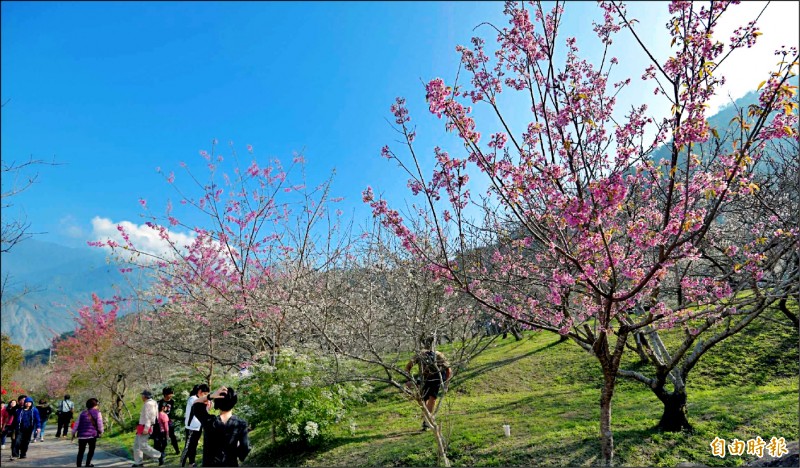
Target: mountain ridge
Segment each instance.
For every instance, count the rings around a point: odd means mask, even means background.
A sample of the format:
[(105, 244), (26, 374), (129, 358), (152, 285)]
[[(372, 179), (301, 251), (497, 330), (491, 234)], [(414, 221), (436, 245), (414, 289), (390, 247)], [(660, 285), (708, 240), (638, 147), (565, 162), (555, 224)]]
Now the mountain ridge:
[(9, 252), (3, 253), (0, 271), (5, 279), (7, 274), (10, 279), (5, 291), (0, 316), (0, 327), (3, 333), (9, 335), (12, 341), (27, 350), (38, 350), (50, 347), (53, 338), (75, 328), (74, 317), (80, 307), (91, 303), (91, 294), (95, 293), (104, 299), (131, 289), (115, 265), (107, 262), (104, 253), (90, 248), (75, 248), (36, 239), (27, 239)]

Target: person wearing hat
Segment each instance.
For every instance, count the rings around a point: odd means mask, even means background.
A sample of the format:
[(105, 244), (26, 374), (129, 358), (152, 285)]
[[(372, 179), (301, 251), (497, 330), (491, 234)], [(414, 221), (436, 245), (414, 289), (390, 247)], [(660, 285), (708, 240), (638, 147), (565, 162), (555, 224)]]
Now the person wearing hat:
[(149, 436), (156, 421), (158, 414), (158, 409), (156, 401), (152, 399), (153, 394), (148, 390), (144, 390), (141, 394), (143, 405), (140, 414), (140, 418), (137, 427), (133, 450), (134, 463), (133, 467), (143, 467), (143, 456), (147, 456), (154, 459), (160, 459), (161, 453), (149, 445)]

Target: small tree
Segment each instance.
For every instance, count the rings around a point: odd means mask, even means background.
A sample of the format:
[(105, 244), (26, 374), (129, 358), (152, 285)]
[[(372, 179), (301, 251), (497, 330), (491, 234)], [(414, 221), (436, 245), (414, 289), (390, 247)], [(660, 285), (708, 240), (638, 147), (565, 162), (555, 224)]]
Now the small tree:
[(55, 340), (53, 345), (54, 361), (48, 380), (48, 392), (51, 396), (60, 395), (71, 389), (110, 401), (109, 409), (110, 417), (123, 426), (132, 415), (125, 400), (130, 384), (140, 382), (149, 372), (148, 365), (137, 358), (131, 359), (131, 355), (121, 342), (120, 337), (124, 332), (119, 332), (117, 316), (119, 305), (119, 299), (103, 300), (93, 293), (92, 305), (80, 308), (76, 319), (76, 328), (74, 333)]
[[(467, 364), (495, 340), (497, 335), (487, 337), (478, 323), (479, 309), (439, 282), (436, 274), (408, 253), (379, 225), (363, 234), (339, 268), (328, 271), (313, 283), (313, 290), (325, 293), (308, 295), (301, 309), (306, 323), (311, 327), (324, 353), (334, 356), (338, 365), (331, 369), (333, 381), (379, 382), (394, 388), (420, 408), (425, 422), (431, 429), (436, 442), (439, 464), (450, 466), (447, 450), (449, 432), (437, 414), (447, 396), (448, 386), (444, 385), (442, 395), (431, 412), (422, 400), (423, 380), (415, 378), (406, 368), (407, 362), (417, 353), (448, 341), (447, 357), (453, 369), (452, 381)], [(430, 244), (418, 243), (433, 248)]]

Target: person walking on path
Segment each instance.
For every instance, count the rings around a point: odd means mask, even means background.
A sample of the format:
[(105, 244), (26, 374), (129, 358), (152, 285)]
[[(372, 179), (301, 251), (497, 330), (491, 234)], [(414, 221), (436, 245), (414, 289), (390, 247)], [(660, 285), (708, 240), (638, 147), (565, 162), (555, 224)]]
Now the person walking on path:
[(19, 441), (17, 436), (19, 431), (17, 421), (18, 423), (18, 414), (20, 410), (24, 405), (24, 402), (27, 396), (23, 394), (18, 397), (14, 409), (13, 417), (14, 421), (11, 425), (11, 430), (9, 434), (11, 438), (11, 448), (12, 454), (11, 459), (18, 458), (19, 456)]
[[(16, 446), (19, 459), (26, 459), (29, 445), (31, 441), (34, 430), (39, 426), (39, 415), (38, 411), (33, 405), (33, 399), (29, 397), (25, 398), (23, 407), (17, 410), (14, 423), (16, 430)], [(12, 456), (10, 461), (14, 461), (13, 446), (12, 449)]]
[(153, 426), (156, 422), (158, 411), (156, 401), (152, 399), (152, 392), (145, 390), (141, 393), (143, 403), (138, 424), (136, 429), (136, 433), (133, 450), (134, 463), (133, 467), (143, 467), (143, 456), (147, 456), (154, 459), (159, 459), (162, 454), (149, 445), (148, 441)]
[(34, 434), (34, 438), (31, 442), (35, 442), (38, 436), (39, 442), (43, 442), (44, 434), (47, 422), (49, 418), (52, 413), (52, 409), (48, 404), (46, 399), (40, 399), (39, 403), (36, 407), (39, 413), (40, 418), (40, 422), (39, 426)]
[(212, 394), (199, 398), (198, 402), (213, 400), (215, 409), (221, 411), (217, 417), (206, 413), (201, 418), (204, 431), (203, 467), (239, 467), (239, 461), (244, 461), (251, 449), (248, 434), (248, 425), (246, 421), (234, 415), (232, 411), (238, 400), (237, 396), (233, 388), (222, 387)]
[[(8, 405), (3, 405), (0, 411), (0, 448), (4, 449), (6, 448), (5, 443), (6, 439), (13, 431), (13, 423), (17, 407), (17, 400), (9, 400)], [(13, 438), (10, 443), (14, 444)]]
[(98, 408), (98, 400), (95, 398), (90, 398), (86, 403), (86, 410), (82, 411), (79, 416), (77, 421), (72, 430), (72, 438), (78, 437), (78, 452), (76, 460), (76, 466), (81, 467), (85, 450), (88, 445), (88, 452), (86, 458), (86, 467), (93, 467), (92, 461), (94, 454), (97, 440), (102, 434), (104, 430), (102, 415)]
[(152, 437), (154, 441), (154, 448), (161, 453), (159, 460), (159, 466), (163, 465), (166, 455), (166, 450), (169, 434), (169, 418), (166, 411), (169, 405), (161, 403), (158, 406), (159, 411), (156, 423), (154, 426)]
[[(187, 461), (191, 466), (195, 466), (197, 448), (202, 431), (202, 421), (204, 416), (208, 414), (208, 404), (207, 399), (210, 389), (207, 384), (200, 384), (195, 386), (187, 403), (185, 414), (186, 436), (186, 443), (183, 451), (181, 455), (181, 467), (186, 466)], [(205, 401), (197, 402), (201, 398), (205, 398)]]
[(57, 419), (57, 424), (58, 424), (55, 438), (62, 437), (67, 437), (71, 420), (73, 420), (74, 404), (70, 399), (70, 395), (66, 394), (63, 399), (59, 403), (56, 409)]
[(175, 433), (175, 424), (174, 420), (176, 417), (174, 393), (171, 387), (165, 387), (162, 391), (163, 398), (158, 401), (159, 409), (163, 404), (166, 408), (166, 413), (169, 419), (169, 431), (168, 436), (171, 442), (171, 444), (176, 454), (180, 453), (177, 437)]

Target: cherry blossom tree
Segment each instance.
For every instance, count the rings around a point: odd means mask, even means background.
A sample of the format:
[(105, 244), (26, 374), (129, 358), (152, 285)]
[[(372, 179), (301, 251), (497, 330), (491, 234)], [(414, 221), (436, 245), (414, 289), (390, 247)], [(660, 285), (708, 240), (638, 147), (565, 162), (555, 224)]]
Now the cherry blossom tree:
[(75, 318), (76, 326), (74, 333), (54, 340), (53, 347), (53, 365), (47, 377), (47, 386), (49, 395), (60, 395), (71, 389), (82, 391), (91, 390), (92, 396), (109, 401), (109, 414), (117, 423), (124, 425), (132, 415), (125, 400), (130, 384), (141, 382), (141, 377), (149, 372), (148, 365), (136, 357), (131, 358), (130, 351), (121, 344), (117, 315), (120, 308), (119, 298), (104, 300), (93, 294), (91, 306), (85, 306), (80, 308)]
[[(634, 342), (629, 347), (639, 353), (642, 363), (649, 363), (648, 372), (642, 372), (640, 362), (637, 370), (620, 369), (619, 375), (639, 381), (652, 390), (664, 405), (664, 412), (658, 426), (661, 430), (674, 431), (693, 428), (687, 418), (686, 407), (687, 397), (686, 386), (689, 373), (704, 355), (716, 345), (736, 334), (770, 308), (779, 309), (789, 320), (787, 325), (797, 328), (797, 317), (789, 308), (790, 300), (800, 294), (800, 270), (798, 260), (796, 213), (800, 212), (797, 182), (797, 140), (775, 140), (766, 150), (753, 179), (759, 189), (750, 196), (725, 205), (720, 211), (719, 224), (697, 248), (702, 262), (679, 261), (662, 287), (662, 294), (679, 307), (690, 309), (693, 300), (684, 293), (684, 284), (712, 276), (725, 281), (732, 292), (719, 306), (724, 306), (720, 315), (699, 314), (696, 318), (688, 316), (675, 326), (683, 329), (682, 338), (672, 347), (666, 345), (657, 327), (646, 327), (634, 332)], [(752, 274), (752, 258), (758, 258), (758, 270)]]
[[(208, 180), (202, 181), (183, 162), (184, 184), (178, 184), (174, 173), (165, 174), (166, 181), (174, 187), (180, 198), (176, 209), (170, 201), (163, 215), (152, 214), (146, 200), (140, 200), (147, 219), (145, 225), (161, 243), (161, 249), (153, 249), (146, 239), (137, 238), (126, 225), (118, 225), (120, 239), (100, 239), (89, 244), (112, 249), (116, 259), (128, 265), (122, 270), (128, 273), (143, 272), (154, 278), (154, 285), (136, 297), (141, 313), (139, 331), (128, 344), (152, 356), (160, 356), (179, 364), (191, 365), (210, 382), (216, 371), (226, 371), (248, 361), (254, 356), (267, 354), (274, 361), (282, 346), (293, 339), (293, 332), (300, 330), (292, 315), (296, 308), (294, 297), (305, 279), (334, 264), (344, 245), (337, 235), (340, 211), (329, 211), (330, 205), (340, 200), (330, 197), (331, 178), (315, 187), (305, 187), (304, 157), (296, 155), (287, 169), (277, 159), (262, 168), (253, 156), (245, 169), (231, 144), (231, 155), (226, 159), (218, 152), (215, 140), (210, 152), (200, 151), (208, 170)], [(291, 183), (291, 175), (300, 172), (301, 183)], [(187, 217), (195, 217), (197, 224), (190, 224)], [(253, 147), (248, 144), (248, 154), (253, 155)], [(179, 234), (176, 229), (182, 229), (190, 234)]]
[[(498, 48), (491, 57), (482, 38), (473, 38), (471, 47), (456, 47), (470, 84), (433, 79), (425, 87), (430, 112), (445, 120), (445, 128), (459, 137), (462, 155), (454, 156), (440, 146), (434, 149), (435, 167), (431, 176), (425, 175), (414, 143), (416, 132), (402, 97), (391, 108), (410, 157), (400, 157), (387, 145), (381, 155), (398, 163), (409, 176), (408, 186), (422, 200), (404, 216), (367, 188), (363, 196), (381, 222), (395, 233), (407, 250), (424, 261), (440, 277), (487, 309), (533, 328), (547, 330), (567, 336), (598, 359), (604, 379), (600, 400), (601, 457), (605, 466), (613, 463), (611, 404), (622, 359), (632, 337), (659, 330), (686, 326), (689, 334), (703, 330), (686, 325), (703, 320), (716, 323), (731, 315), (743, 301), (760, 307), (736, 285), (758, 283), (769, 264), (759, 248), (731, 250), (725, 241), (723, 216), (728, 206), (752, 198), (759, 188), (754, 179), (768, 142), (780, 138), (797, 138), (797, 109), (789, 79), (795, 75), (798, 57), (796, 47), (775, 52), (781, 62), (760, 87), (760, 103), (748, 110), (750, 121), (739, 120), (737, 132), (708, 126), (707, 103), (724, 81), (716, 69), (740, 48), (752, 46), (760, 33), (754, 21), (736, 30), (730, 38), (720, 39), (714, 30), (737, 2), (713, 2), (709, 5), (675, 1), (668, 6), (671, 16), (665, 38), (676, 52), (665, 60), (658, 60), (644, 44), (621, 2), (599, 2), (604, 20), (593, 27), (604, 50), (595, 64), (580, 57), (576, 39), (558, 36), (565, 5), (560, 1), (549, 11), (540, 3), (506, 5), (509, 27), (495, 28)], [(650, 116), (646, 105), (634, 106), (624, 113), (615, 111), (617, 96), (631, 86), (631, 78), (613, 82), (611, 72), (619, 63), (609, 48), (623, 29), (652, 61), (641, 77), (657, 96), (672, 106), (670, 116)], [(500, 102), (511, 102), (502, 92), (524, 100), (531, 113), (522, 123), (502, 111)], [(731, 262), (737, 279), (715, 271), (714, 259), (703, 254), (713, 249), (740, 260)], [(497, 129), (482, 139), (471, 104), (484, 105)], [(410, 223), (422, 222), (439, 248), (423, 249)], [(484, 196), (473, 194), (469, 177), (480, 177), (490, 186)], [(754, 243), (768, 242), (777, 234), (763, 225)], [(668, 156), (655, 161), (653, 152), (663, 144), (669, 148)], [(683, 300), (674, 301), (676, 280)], [(797, 229), (780, 234), (796, 240)], [(786, 293), (785, 289), (767, 291), (771, 296)], [(730, 145), (706, 144), (728, 139)]]

